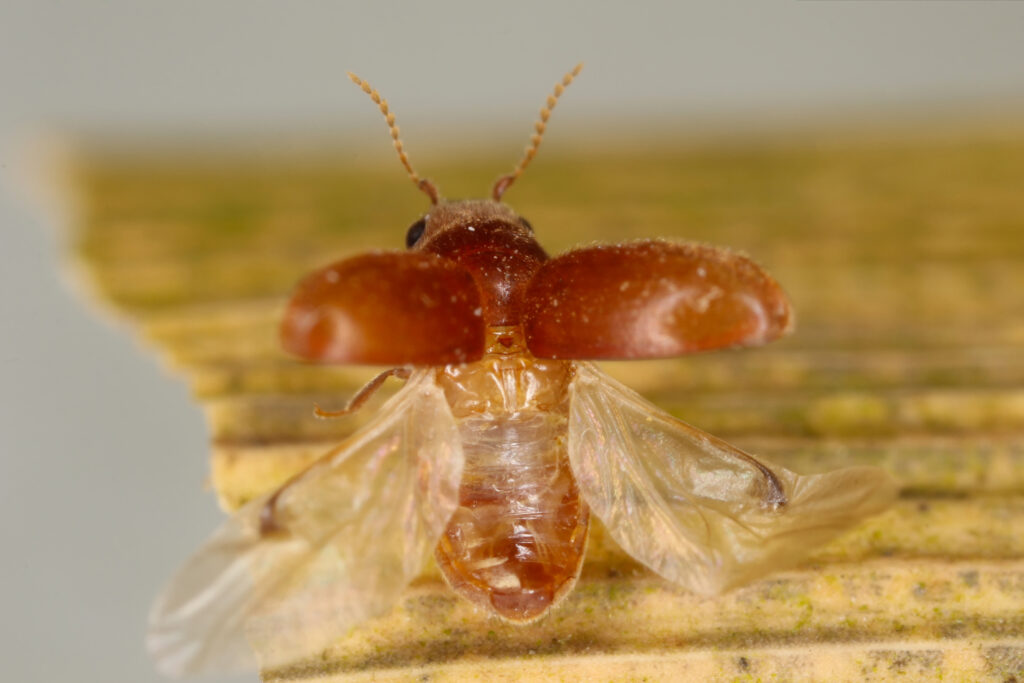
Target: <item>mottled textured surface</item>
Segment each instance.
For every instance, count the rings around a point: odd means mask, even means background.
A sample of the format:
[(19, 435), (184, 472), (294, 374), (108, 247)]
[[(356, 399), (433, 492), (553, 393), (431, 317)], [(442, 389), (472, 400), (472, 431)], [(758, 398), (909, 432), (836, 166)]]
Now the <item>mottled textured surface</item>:
[[(825, 547), (802, 566), (708, 601), (671, 588), (619, 553), (596, 524), (578, 587), (549, 617), (525, 628), (502, 624), (455, 596), (433, 569), (416, 582), (393, 613), (341, 637), (315, 664), (265, 673), (270, 681), (427, 676), (432, 680), (484, 680), (484, 676), (601, 680), (693, 678), (697, 679), (1010, 680), (1024, 676), (1024, 204), (1024, 130), (992, 132), (969, 126), (956, 135), (918, 133), (912, 141), (884, 133), (616, 152), (540, 160), (506, 197), (553, 256), (579, 243), (665, 236), (722, 245), (747, 253), (774, 275), (792, 300), (798, 324), (794, 335), (763, 349), (710, 354), (672, 361), (606, 364), (612, 374), (698, 427), (798, 472), (820, 471), (850, 464), (881, 464), (897, 476), (904, 490), (897, 506)], [(402, 248), (406, 229), (426, 206), (391, 164), (370, 171), (291, 160), (265, 165), (115, 158), (93, 152), (74, 169), (82, 207), (74, 244), (99, 293), (187, 376), (207, 412), (213, 435), (213, 480), (224, 505), (232, 508), (266, 490), (367, 421), (377, 402), (350, 420), (316, 421), (311, 406), (338, 407), (375, 369), (312, 367), (292, 362), (278, 347), (276, 330), (286, 297), (302, 275), (339, 258), (373, 248)], [(482, 194), (504, 159), (493, 163), (437, 167), (428, 174), (451, 194)]]

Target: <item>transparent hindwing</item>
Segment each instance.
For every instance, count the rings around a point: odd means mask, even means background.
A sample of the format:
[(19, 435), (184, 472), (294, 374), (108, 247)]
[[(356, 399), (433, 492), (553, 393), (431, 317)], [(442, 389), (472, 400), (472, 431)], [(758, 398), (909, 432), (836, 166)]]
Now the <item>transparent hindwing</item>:
[(147, 644), (160, 669), (171, 675), (248, 670), (258, 666), (273, 669), (317, 654), (356, 624), (387, 611), (396, 602), (403, 588), (417, 575), (456, 507), (463, 457), (455, 421), (431, 370), (416, 371), (406, 385), (386, 404), (372, 422), (276, 492), (247, 504), (225, 523), (180, 570), (153, 607)]
[(871, 467), (853, 467), (806, 477), (759, 460), (663, 412), (589, 363), (578, 363), (570, 391), (569, 452), (572, 468), (586, 501), (617, 543), (631, 556), (670, 581), (701, 595), (713, 595), (772, 571), (792, 566), (820, 545), (867, 516), (883, 510), (895, 498), (896, 484), (884, 470)]

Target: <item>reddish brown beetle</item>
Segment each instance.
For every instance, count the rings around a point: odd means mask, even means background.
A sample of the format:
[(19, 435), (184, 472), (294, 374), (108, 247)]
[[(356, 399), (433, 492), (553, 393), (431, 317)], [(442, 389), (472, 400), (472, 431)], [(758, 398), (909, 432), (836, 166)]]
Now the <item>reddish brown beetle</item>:
[(238, 668), (251, 661), (251, 647), (266, 667), (311, 657), (354, 625), (390, 609), (431, 551), (447, 581), (458, 593), (504, 620), (525, 624), (544, 616), (572, 589), (582, 565), (591, 513), (626, 552), (664, 578), (698, 594), (711, 595), (801, 560), (816, 546), (892, 501), (894, 482), (880, 469), (860, 467), (805, 477), (757, 459), (666, 414), (596, 368), (589, 360), (659, 358), (712, 349), (763, 344), (789, 331), (792, 319), (789, 303), (776, 281), (748, 258), (722, 248), (654, 240), (581, 248), (551, 259), (535, 240), (531, 226), (499, 200), (532, 159), (555, 101), (579, 71), (579, 66), (564, 77), (542, 110), (531, 145), (513, 173), (496, 181), (490, 200), (446, 202), (409, 164), (387, 103), (369, 85), (352, 76), (385, 114), (400, 160), (433, 205), (408, 231), (406, 252), (374, 252), (340, 261), (310, 275), (296, 289), (281, 327), (284, 348), (309, 361), (395, 365), (361, 391), (342, 414), (357, 407), (391, 373), (409, 380), (369, 425), (284, 486), (239, 510), (179, 573), (153, 610), (149, 646), (163, 669), (174, 674)]

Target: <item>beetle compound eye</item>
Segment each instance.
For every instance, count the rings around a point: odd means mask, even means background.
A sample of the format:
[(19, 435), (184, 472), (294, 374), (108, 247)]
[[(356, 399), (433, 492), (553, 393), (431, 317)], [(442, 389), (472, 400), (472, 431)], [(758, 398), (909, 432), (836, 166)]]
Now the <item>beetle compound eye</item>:
[(426, 218), (421, 218), (409, 227), (406, 237), (406, 244), (408, 248), (412, 248), (421, 238), (425, 230), (426, 224)]
[(521, 223), (530, 233), (534, 233), (534, 230), (530, 222), (524, 218), (520, 217), (519, 219)]

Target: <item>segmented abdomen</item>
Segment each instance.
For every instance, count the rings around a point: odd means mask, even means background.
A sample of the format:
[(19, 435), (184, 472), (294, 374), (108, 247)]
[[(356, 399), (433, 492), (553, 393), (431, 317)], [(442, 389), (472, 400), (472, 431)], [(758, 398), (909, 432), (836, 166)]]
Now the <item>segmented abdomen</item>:
[(575, 582), (584, 554), (588, 514), (571, 473), (567, 457), (565, 416), (538, 413), (495, 420), (465, 419), (460, 426), (466, 460), (460, 492), (460, 503), (438, 545), (436, 555), (440, 566), (451, 586), (469, 599), (512, 621), (530, 621), (544, 614)]

